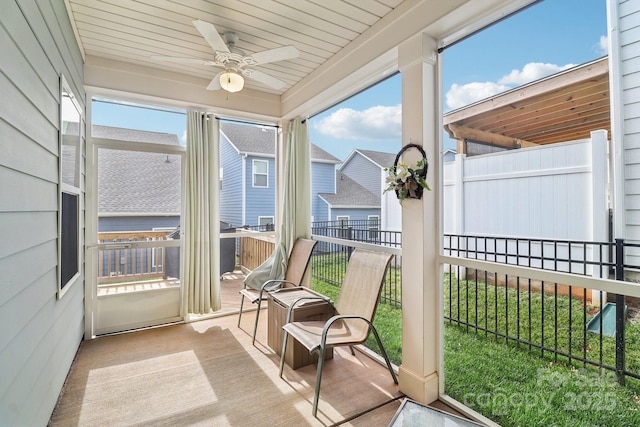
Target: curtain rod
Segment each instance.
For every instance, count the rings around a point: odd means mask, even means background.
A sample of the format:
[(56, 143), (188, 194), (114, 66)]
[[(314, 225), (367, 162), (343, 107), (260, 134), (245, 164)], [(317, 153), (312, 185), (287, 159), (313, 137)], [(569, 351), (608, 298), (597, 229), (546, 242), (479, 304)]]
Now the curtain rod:
[(497, 24), (537, 4), (544, 0), (537, 0), (519, 9), (504, 16), (458, 39), (445, 46), (438, 48), (437, 51), (440, 54), (445, 50), (475, 35), (480, 32)]
[(258, 126), (271, 127), (272, 127), (277, 129), (281, 127), (277, 125), (266, 124), (262, 124), (243, 120), (237, 119), (231, 119), (218, 116), (215, 116), (217, 120), (220, 120), (232, 123), (237, 123), (241, 124)]

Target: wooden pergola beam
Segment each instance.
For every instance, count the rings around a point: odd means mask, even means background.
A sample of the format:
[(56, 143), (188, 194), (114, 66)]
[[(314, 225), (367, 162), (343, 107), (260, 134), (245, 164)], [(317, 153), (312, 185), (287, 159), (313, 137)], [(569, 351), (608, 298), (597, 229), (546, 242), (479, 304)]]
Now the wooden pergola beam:
[[(538, 144), (528, 141), (499, 134), (484, 131), (450, 123), (444, 126), (451, 137), (458, 140), (458, 150), (460, 147), (460, 141), (465, 140), (471, 140), (481, 142), (511, 149), (515, 148), (536, 146)], [(466, 153), (466, 146), (464, 151)]]

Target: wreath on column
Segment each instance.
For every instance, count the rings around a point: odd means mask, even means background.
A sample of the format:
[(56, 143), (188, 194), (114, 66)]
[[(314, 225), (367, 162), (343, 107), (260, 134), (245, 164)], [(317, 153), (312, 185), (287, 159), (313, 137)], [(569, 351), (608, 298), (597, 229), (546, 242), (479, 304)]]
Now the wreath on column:
[[(406, 199), (421, 199), (423, 194), (424, 189), (431, 191), (426, 179), (428, 168), (428, 163), (425, 151), (421, 146), (413, 143), (403, 146), (396, 156), (393, 166), (383, 169), (389, 173), (386, 179), (387, 186), (383, 193), (394, 190), (401, 204)], [(401, 160), (402, 153), (410, 149), (417, 149), (423, 158), (417, 162), (415, 166), (411, 167)]]

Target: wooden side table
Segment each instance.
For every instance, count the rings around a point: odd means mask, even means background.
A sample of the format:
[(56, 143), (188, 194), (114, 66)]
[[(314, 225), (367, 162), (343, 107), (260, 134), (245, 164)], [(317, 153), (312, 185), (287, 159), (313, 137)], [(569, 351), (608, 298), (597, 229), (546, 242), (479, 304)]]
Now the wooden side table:
[[(301, 287), (283, 288), (277, 291), (269, 293), (268, 300), (268, 336), (267, 340), (268, 346), (274, 350), (278, 356), (282, 354), (283, 332), (282, 327), (286, 322), (287, 313), (290, 305), (300, 297), (326, 297), (307, 288)], [(310, 300), (297, 303), (292, 312), (291, 321), (320, 320), (328, 320), (333, 314), (333, 308), (325, 301)], [(301, 367), (317, 362), (318, 356), (316, 352), (311, 353), (302, 345), (293, 339), (289, 339), (285, 355), (285, 362), (295, 370)], [(333, 348), (327, 349), (325, 360), (333, 358)]]

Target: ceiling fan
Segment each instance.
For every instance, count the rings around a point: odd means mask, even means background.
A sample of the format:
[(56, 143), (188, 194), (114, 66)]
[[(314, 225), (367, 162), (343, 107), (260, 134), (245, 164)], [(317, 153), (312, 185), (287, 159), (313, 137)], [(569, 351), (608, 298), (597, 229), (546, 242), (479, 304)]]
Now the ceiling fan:
[(239, 38), (235, 32), (226, 32), (221, 36), (212, 23), (194, 19), (193, 24), (213, 49), (215, 54), (213, 60), (155, 55), (151, 59), (162, 61), (189, 64), (197, 64), (215, 67), (220, 67), (224, 69), (215, 76), (207, 87), (208, 90), (216, 90), (223, 89), (230, 92), (237, 92), (244, 87), (244, 76), (275, 89), (280, 89), (287, 84), (283, 81), (252, 67), (274, 62), (296, 58), (300, 53), (298, 49), (290, 45), (255, 53), (251, 55), (247, 55), (235, 46)]

